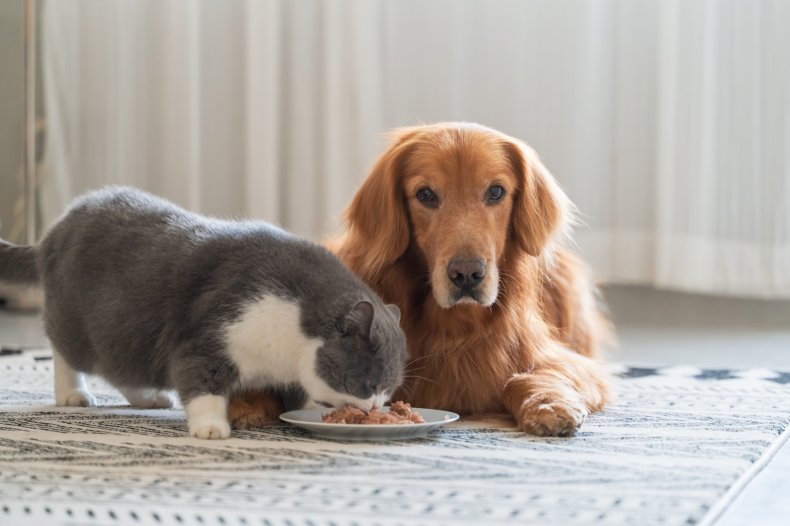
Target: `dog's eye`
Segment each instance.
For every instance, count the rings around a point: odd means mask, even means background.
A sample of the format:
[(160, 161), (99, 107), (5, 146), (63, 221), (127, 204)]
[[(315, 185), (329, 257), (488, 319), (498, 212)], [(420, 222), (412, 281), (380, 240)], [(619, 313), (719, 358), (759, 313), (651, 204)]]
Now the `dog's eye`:
[(434, 192), (430, 188), (424, 187), (419, 189), (416, 193), (416, 197), (420, 202), (429, 207), (436, 207), (438, 204), (438, 198)]
[(492, 185), (488, 190), (486, 196), (487, 201), (491, 203), (492, 202), (496, 202), (502, 199), (505, 194), (505, 189), (500, 185)]

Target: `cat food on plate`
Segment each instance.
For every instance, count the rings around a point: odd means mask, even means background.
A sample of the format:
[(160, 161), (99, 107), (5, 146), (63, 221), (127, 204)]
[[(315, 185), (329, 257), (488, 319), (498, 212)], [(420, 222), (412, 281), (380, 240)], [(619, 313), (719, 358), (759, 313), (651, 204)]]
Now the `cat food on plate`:
[(322, 423), (349, 424), (405, 424), (426, 423), (421, 415), (412, 409), (410, 404), (400, 401), (391, 404), (388, 412), (381, 412), (377, 410), (365, 411), (350, 405), (345, 406), (322, 416)]
[(320, 437), (336, 440), (355, 441), (405, 440), (425, 437), (430, 432), (459, 419), (459, 414), (441, 410), (426, 408), (412, 408), (408, 403), (396, 402), (390, 407), (385, 407), (377, 411), (365, 411), (349, 406), (342, 407), (336, 410), (328, 409), (305, 409), (286, 412), (279, 416), (281, 420), (310, 431)]

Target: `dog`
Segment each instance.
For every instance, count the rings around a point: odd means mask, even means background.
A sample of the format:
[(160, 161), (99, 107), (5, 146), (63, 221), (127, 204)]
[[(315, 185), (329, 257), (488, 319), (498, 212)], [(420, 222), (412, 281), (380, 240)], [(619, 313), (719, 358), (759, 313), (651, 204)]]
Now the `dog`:
[[(397, 130), (389, 148), (381, 155), (346, 211), (347, 231), (328, 246), (387, 302), (400, 307), (410, 358), (405, 382), (392, 398), (420, 407), (444, 409), (468, 415), (503, 412), (510, 413), (521, 431), (540, 436), (566, 436), (574, 434), (588, 414), (601, 410), (612, 397), (611, 378), (597, 358), (601, 342), (606, 339), (610, 329), (585, 265), (564, 244), (573, 221), (574, 207), (534, 151), (523, 142), (492, 129), (471, 123), (440, 123)], [(237, 427), (251, 427), (277, 417), (269, 394), (247, 393), (230, 402), (229, 415)]]

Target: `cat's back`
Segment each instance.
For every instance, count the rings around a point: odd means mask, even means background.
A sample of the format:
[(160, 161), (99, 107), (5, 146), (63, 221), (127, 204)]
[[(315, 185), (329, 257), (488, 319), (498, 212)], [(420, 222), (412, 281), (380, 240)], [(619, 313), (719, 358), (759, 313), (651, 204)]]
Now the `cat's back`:
[(324, 246), (310, 240), (296, 236), (266, 223), (256, 222), (249, 222), (247, 226), (248, 230), (240, 234), (247, 239), (239, 247), (246, 261), (255, 262), (260, 269), (274, 279), (291, 289), (301, 290), (306, 293), (317, 288), (326, 290), (345, 289), (351, 285), (348, 281), (359, 281), (341, 261)]
[(342, 289), (349, 286), (350, 273), (337, 258), (322, 246), (294, 235), (266, 222), (253, 220), (233, 221), (217, 219), (190, 212), (166, 200), (133, 188), (123, 187), (109, 187), (85, 195), (75, 200), (62, 217), (46, 235), (40, 250), (44, 276), (56, 274), (79, 274), (82, 280), (102, 278), (102, 274), (133, 277), (135, 273), (144, 273), (152, 280), (169, 278), (174, 274), (184, 277), (190, 286), (209, 277), (223, 277), (222, 283), (233, 290), (233, 281), (245, 282), (254, 287), (281, 289), (293, 293), (306, 293), (320, 285), (323, 289)]
[(374, 296), (373, 292), (333, 254), (323, 246), (261, 221), (235, 221), (226, 225), (220, 225), (213, 235), (191, 253), (188, 266), (183, 266), (175, 280), (175, 294), (186, 304), (190, 304), (192, 309), (183, 313), (179, 325), (188, 325), (190, 320), (208, 318), (233, 320), (251, 304), (269, 296), (300, 306), (306, 319), (320, 319), (355, 300)]
[(106, 243), (119, 244), (131, 237), (145, 235), (150, 236), (150, 241), (155, 242), (160, 238), (170, 238), (166, 241), (172, 242), (186, 233), (200, 228), (200, 217), (185, 210), (170, 202), (134, 188), (122, 187), (109, 187), (104, 189), (88, 193), (76, 199), (46, 235), (42, 245), (42, 250), (63, 249), (76, 243), (84, 242), (94, 246), (100, 246)]

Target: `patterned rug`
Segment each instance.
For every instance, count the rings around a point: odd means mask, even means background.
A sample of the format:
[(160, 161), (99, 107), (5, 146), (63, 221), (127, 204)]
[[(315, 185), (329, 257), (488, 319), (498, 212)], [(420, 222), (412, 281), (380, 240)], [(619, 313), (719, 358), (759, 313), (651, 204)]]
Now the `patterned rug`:
[(51, 357), (44, 351), (3, 353), (0, 365), (0, 524), (230, 526), (508, 524), (595, 524), (616, 525), (691, 524), (711, 522), (783, 442), (790, 419), (790, 374), (759, 371), (700, 370), (694, 368), (622, 369), (619, 402), (604, 413), (590, 417), (576, 437), (547, 439), (524, 436), (503, 420), (463, 421), (422, 440), (386, 443), (349, 443), (318, 440), (298, 429), (281, 424), (262, 431), (236, 432), (230, 441), (204, 441), (188, 438), (181, 410), (138, 410), (125, 407), (123, 399), (111, 388), (97, 381), (92, 385), (104, 407), (96, 409), (57, 409), (52, 406)]

